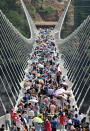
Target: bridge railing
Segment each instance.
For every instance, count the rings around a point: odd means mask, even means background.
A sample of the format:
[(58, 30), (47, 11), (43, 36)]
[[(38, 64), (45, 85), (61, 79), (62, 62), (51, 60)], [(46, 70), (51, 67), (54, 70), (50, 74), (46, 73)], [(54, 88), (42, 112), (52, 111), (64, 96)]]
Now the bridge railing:
[(31, 38), (28, 39), (23, 36), (10, 22), (2, 12), (1, 10), (0, 13), (0, 32), (1, 30), (0, 35), (0, 91), (0, 116), (4, 115), (6, 110), (11, 110), (9, 109), (14, 108), (19, 95), (20, 91), (21, 88), (20, 83), (23, 79), (25, 74), (24, 75), (24, 71), (28, 63), (27, 62), (28, 59), (30, 54), (32, 51), (33, 45), (35, 41), (36, 33), (36, 28), (25, 6), (25, 5), (22, 0), (21, 0), (23, 8), (24, 8), (25, 13), (28, 20), (30, 30), (31, 34)]
[(55, 28), (55, 38), (57, 46), (58, 47), (60, 52), (64, 57), (64, 66), (67, 70), (67, 75), (69, 79), (73, 84), (72, 88), (75, 99), (77, 103), (77, 105), (81, 112), (90, 114), (90, 102), (89, 98), (90, 94), (90, 16), (85, 20), (84, 21), (73, 33), (66, 38), (65, 39), (61, 39), (60, 35), (61, 31), (62, 25), (64, 21), (65, 16), (67, 12), (67, 10), (66, 10), (69, 6), (70, 5), (69, 1), (67, 5), (65, 10), (64, 11), (64, 15), (62, 15), (59, 22), (56, 26), (58, 28)]
[(59, 20), (54, 29), (55, 35), (56, 40), (61, 39), (61, 32), (64, 20), (66, 15), (71, 2), (71, 0), (69, 0), (67, 3), (65, 8)]
[(28, 11), (23, 1), (24, 0), (21, 0), (21, 3), (23, 8), (28, 22), (30, 29), (31, 34), (31, 38), (35, 38), (38, 32), (37, 33), (37, 29)]

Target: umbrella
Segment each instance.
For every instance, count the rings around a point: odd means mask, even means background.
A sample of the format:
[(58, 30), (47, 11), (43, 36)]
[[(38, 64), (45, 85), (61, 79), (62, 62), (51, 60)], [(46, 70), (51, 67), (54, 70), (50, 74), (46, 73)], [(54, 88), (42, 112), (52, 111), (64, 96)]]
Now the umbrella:
[(65, 82), (60, 83), (65, 86), (67, 86), (69, 85)]
[(58, 62), (57, 60), (56, 65), (60, 64), (59, 60)]
[(67, 100), (67, 96), (66, 95), (62, 96), (64, 95), (59, 95), (60, 97), (66, 100)]
[(29, 102), (33, 103), (31, 102), (36, 103), (37, 103), (39, 102), (35, 99), (30, 99)]
[(44, 68), (45, 67), (41, 64), (38, 64), (39, 69), (40, 68)]
[(43, 120), (43, 114), (41, 113), (39, 113), (38, 116), (40, 118)]
[(37, 60), (33, 60), (32, 63), (38, 63), (38, 61)]
[(60, 66), (59, 68), (58, 66), (58, 71), (62, 72), (61, 71)]
[(43, 120), (41, 118), (37, 117), (36, 116), (33, 120), (33, 122), (39, 123), (43, 123)]
[(17, 120), (20, 121), (22, 119), (18, 116), (14, 118)]
[(65, 95), (66, 94), (71, 96), (72, 95), (71, 91), (65, 91)]
[(39, 79), (39, 82), (40, 84), (44, 84), (44, 81), (41, 79)]
[(44, 44), (44, 46), (49, 46), (46, 44)]
[(65, 91), (63, 89), (59, 89), (55, 91), (54, 95), (59, 96), (57, 95), (62, 95)]
[(39, 78), (41, 76), (39, 72), (37, 75)]
[(42, 48), (44, 47), (40, 47), (40, 50), (44, 49)]

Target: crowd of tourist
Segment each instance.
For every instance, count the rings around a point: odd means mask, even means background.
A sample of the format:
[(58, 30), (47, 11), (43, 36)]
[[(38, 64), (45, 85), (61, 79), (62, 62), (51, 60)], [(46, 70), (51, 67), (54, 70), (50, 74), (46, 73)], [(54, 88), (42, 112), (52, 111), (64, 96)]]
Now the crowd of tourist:
[(10, 129), (10, 131), (57, 131), (55, 130), (62, 131), (89, 131), (89, 124), (90, 123), (86, 122), (86, 119), (81, 112), (79, 112), (75, 105), (71, 105), (71, 101), (72, 93), (67, 89), (69, 88), (66, 82), (66, 76), (63, 76), (62, 72), (60, 68), (60, 62), (59, 55), (56, 48), (52, 33), (52, 29), (48, 29), (39, 29), (40, 32), (35, 44), (34, 47), (32, 54), (30, 57), (31, 64), (29, 68), (29, 72), (27, 73), (26, 74), (25, 80), (24, 87), (23, 89), (24, 93), (23, 99), (19, 102), (18, 106), (18, 110), (15, 112), (13, 108), (10, 114), (7, 110), (6, 115), (6, 122), (5, 120), (6, 125), (2, 125), (1, 129), (0, 130), (3, 131), (5, 127), (6, 126), (6, 129)]

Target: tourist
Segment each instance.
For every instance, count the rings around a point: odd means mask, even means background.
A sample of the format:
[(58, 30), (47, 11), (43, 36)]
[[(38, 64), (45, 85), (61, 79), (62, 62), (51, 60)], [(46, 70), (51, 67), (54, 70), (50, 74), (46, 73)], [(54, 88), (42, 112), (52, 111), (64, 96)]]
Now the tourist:
[(83, 115), (80, 111), (78, 114), (78, 118), (80, 122), (80, 124), (83, 118)]
[(67, 125), (67, 129), (65, 130), (70, 131), (76, 131), (72, 123), (72, 122), (69, 121)]
[(60, 118), (60, 130), (63, 129), (64, 131), (65, 127), (65, 121), (66, 117), (64, 112), (60, 115), (59, 120)]
[(44, 131), (51, 131), (51, 124), (48, 118), (46, 118), (44, 122)]
[(10, 130), (11, 131), (17, 131), (17, 128), (15, 123), (13, 122), (11, 127)]
[(55, 104), (51, 104), (50, 107), (50, 112), (51, 114), (55, 114), (56, 106)]
[(5, 119), (6, 130), (10, 129), (11, 125), (11, 116), (9, 112), (7, 111), (6, 110)]
[(34, 123), (35, 129), (35, 131), (42, 131), (42, 128), (40, 123)]
[(3, 123), (0, 129), (0, 131), (4, 131), (5, 127), (5, 125)]
[(78, 116), (76, 113), (75, 116), (73, 119), (73, 123), (75, 128), (78, 127), (79, 127), (80, 123), (80, 119), (79, 121)]
[(18, 116), (16, 118), (16, 123), (17, 131), (20, 131), (21, 127), (22, 129), (21, 122), (21, 118), (22, 117)]
[(58, 117), (54, 116), (52, 122), (51, 121), (52, 127), (52, 131), (56, 131), (57, 126), (57, 122), (56, 118)]
[(28, 129), (26, 125), (22, 131), (28, 131)]

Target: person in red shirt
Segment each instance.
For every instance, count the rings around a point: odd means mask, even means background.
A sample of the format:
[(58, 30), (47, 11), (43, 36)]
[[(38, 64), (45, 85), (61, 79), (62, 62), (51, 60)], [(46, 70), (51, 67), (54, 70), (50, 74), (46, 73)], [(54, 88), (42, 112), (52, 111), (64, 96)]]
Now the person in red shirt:
[(17, 116), (17, 113), (12, 113), (11, 118), (13, 122), (17, 120), (15, 120)]
[(51, 124), (49, 120), (48, 119), (47, 117), (44, 123), (44, 131), (51, 131)]
[(64, 113), (61, 113), (63, 114), (59, 117), (60, 121), (60, 130), (63, 129), (64, 131), (65, 125), (65, 121), (66, 117)]

